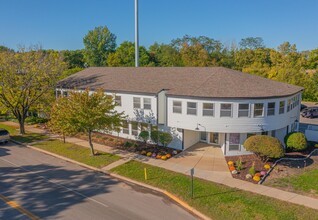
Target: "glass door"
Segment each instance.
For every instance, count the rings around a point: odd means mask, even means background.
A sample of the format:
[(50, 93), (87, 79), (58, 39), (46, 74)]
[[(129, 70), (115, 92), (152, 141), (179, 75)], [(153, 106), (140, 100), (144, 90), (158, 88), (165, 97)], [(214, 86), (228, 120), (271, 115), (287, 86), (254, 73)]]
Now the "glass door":
[(219, 133), (212, 133), (211, 131), (210, 136), (210, 143), (217, 144), (219, 144)]
[(200, 140), (203, 142), (207, 142), (207, 133), (205, 132), (200, 132)]

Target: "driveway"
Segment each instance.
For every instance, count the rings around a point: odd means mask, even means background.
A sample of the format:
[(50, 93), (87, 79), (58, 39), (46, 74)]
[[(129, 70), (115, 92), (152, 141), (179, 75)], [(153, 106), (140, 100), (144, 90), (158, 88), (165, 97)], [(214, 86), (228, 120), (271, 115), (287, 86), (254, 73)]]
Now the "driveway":
[[(162, 195), (144, 188), (138, 186), (125, 183), (109, 177), (101, 173), (94, 172), (82, 167), (56, 158), (33, 150), (28, 148), (10, 143), (6, 145), (0, 145), (0, 219), (29, 219), (25, 213), (30, 213), (43, 219), (157, 219), (197, 219), (195, 217)], [(12, 206), (16, 207), (19, 205), (22, 207), (23, 211), (12, 208)]]

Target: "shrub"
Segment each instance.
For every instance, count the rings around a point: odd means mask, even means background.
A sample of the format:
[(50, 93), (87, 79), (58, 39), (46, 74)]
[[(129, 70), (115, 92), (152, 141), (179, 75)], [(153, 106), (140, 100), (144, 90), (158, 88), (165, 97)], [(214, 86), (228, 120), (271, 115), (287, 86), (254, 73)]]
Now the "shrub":
[(249, 170), (249, 174), (252, 176), (254, 176), (256, 172), (255, 169), (254, 165), (252, 165), (252, 166)]
[(154, 130), (152, 131), (151, 132), (151, 139), (154, 143), (158, 143), (159, 141), (159, 137), (160, 131)]
[(173, 138), (171, 134), (167, 132), (161, 132), (159, 135), (159, 140), (163, 145), (165, 148), (173, 139)]
[(158, 131), (155, 130), (151, 132), (151, 138), (153, 142), (158, 143), (160, 142), (165, 148), (173, 139), (172, 135), (170, 133), (166, 132)]
[(132, 147), (133, 145), (133, 143), (128, 141), (126, 141), (123, 146), (129, 148), (127, 147)]
[(147, 131), (141, 131), (139, 135), (139, 138), (146, 143), (149, 138), (149, 132)]
[(294, 132), (287, 134), (284, 140), (287, 148), (293, 151), (299, 151), (303, 150), (307, 148), (307, 142), (306, 138), (304, 134), (300, 132)]
[(238, 171), (241, 171), (242, 169), (242, 161), (241, 156), (236, 162), (236, 166)]
[(244, 143), (244, 145), (245, 149), (254, 153), (264, 161), (266, 161), (270, 158), (279, 158), (284, 156), (284, 153), (283, 148), (279, 140), (276, 138), (270, 136), (262, 135), (256, 135), (249, 137)]

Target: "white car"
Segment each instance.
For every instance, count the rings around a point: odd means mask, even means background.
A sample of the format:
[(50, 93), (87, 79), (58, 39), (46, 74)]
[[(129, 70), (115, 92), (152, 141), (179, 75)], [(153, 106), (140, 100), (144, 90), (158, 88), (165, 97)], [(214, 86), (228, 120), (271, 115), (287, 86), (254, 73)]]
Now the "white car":
[(8, 131), (4, 129), (0, 129), (0, 143), (7, 143), (8, 142), (10, 138), (9, 133)]

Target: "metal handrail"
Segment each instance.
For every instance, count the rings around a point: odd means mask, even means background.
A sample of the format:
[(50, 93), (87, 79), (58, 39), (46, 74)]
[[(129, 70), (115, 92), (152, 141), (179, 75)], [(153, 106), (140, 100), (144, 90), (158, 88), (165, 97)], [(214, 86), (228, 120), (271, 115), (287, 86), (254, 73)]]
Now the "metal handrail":
[(312, 156), (312, 154), (316, 152), (317, 151), (318, 153), (318, 149), (314, 149), (310, 154), (303, 158), (281, 158), (276, 161), (275, 162), (271, 169), (268, 171), (266, 175), (262, 177), (262, 178), (258, 183), (258, 184), (262, 184), (272, 171), (275, 167), (277, 164), (278, 163), (284, 160), (298, 161), (302, 160), (306, 160)]

